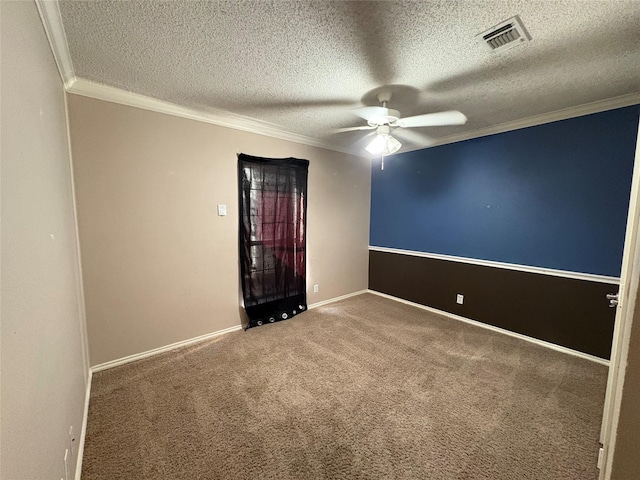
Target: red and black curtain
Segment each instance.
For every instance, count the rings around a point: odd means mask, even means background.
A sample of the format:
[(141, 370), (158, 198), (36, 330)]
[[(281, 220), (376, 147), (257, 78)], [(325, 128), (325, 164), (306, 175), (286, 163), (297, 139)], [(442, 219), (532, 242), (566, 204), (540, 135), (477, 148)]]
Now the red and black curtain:
[(296, 315), (307, 309), (306, 296), (306, 223), (308, 160), (291, 158), (281, 159), (272, 159), (239, 154), (238, 159), (239, 200), (240, 212), (239, 225), (241, 274), (244, 305), (249, 321), (247, 328), (286, 319)]

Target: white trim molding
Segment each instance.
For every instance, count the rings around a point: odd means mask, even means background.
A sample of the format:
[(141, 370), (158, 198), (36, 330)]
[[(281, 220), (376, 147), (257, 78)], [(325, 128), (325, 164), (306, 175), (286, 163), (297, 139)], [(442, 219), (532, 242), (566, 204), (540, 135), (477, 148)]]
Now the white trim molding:
[(67, 92), (88, 97), (198, 121), (302, 144), (359, 156), (358, 152), (348, 148), (342, 148), (330, 143), (311, 137), (290, 132), (285, 130), (279, 126), (223, 110), (211, 108), (206, 110), (186, 107), (107, 85), (90, 81), (76, 76), (57, 0), (35, 0), (48, 39), (61, 77)]
[[(90, 375), (94, 373), (109, 369), (135, 361), (171, 351), (182, 347), (191, 345), (211, 339), (224, 334), (242, 330), (242, 324), (225, 329), (174, 343), (143, 352), (131, 355), (93, 366), (90, 370)], [(366, 293), (369, 290), (361, 290), (355, 292), (308, 305), (308, 310), (314, 309), (324, 305)]]
[(619, 277), (615, 277), (553, 269), (515, 264), (493, 261), (446, 255), (383, 247), (373, 246), (369, 246), (369, 251), (375, 251), (435, 259), (504, 269), (561, 277), (594, 282), (618, 285), (620, 281)]
[(369, 292), (365, 289), (348, 294), (326, 300), (308, 305), (309, 310), (313, 309), (332, 303), (352, 297), (360, 295)]
[[(521, 129), (582, 116), (606, 111), (638, 104), (640, 104), (640, 92), (633, 93), (558, 110), (528, 117), (483, 128), (452, 135), (438, 139), (432, 144), (425, 148), (429, 148), (487, 136)], [(424, 149), (422, 148), (404, 149), (401, 153), (409, 151)]]
[(276, 125), (226, 111), (213, 108), (206, 110), (191, 108), (102, 84), (79, 78), (65, 89), (70, 93), (120, 104), (198, 121), (270, 137), (302, 144), (350, 154), (354, 154), (352, 150), (338, 148), (334, 145), (314, 138), (289, 132)]
[[(35, 0), (39, 12), (61, 76), (67, 92), (107, 101), (227, 127), (280, 139), (354, 155), (362, 156), (360, 152), (314, 138), (286, 131), (279, 126), (222, 110), (214, 109), (204, 110), (182, 106), (103, 84), (92, 82), (76, 76), (57, 0)], [(405, 148), (400, 153), (432, 147), (510, 131), (628, 106), (640, 103), (640, 91), (625, 95), (558, 110), (492, 126), (445, 137), (428, 146), (417, 148)]]
[(66, 90), (76, 81), (76, 77), (59, 8), (57, 0), (35, 0), (36, 5), (42, 21), (47, 37), (49, 41), (56, 64)]
[[(276, 125), (227, 111), (212, 108), (207, 110), (187, 107), (106, 85), (74, 77), (73, 81), (65, 84), (67, 92), (88, 97), (203, 122), (256, 134), (358, 156), (362, 156), (362, 152), (343, 147), (311, 137), (289, 132)], [(567, 119), (633, 105), (640, 104), (640, 93), (635, 93), (551, 112), (464, 133), (442, 138), (431, 145), (418, 148), (403, 149), (400, 153), (423, 149), (491, 135)]]
[(131, 355), (118, 359), (100, 364), (91, 367), (91, 372), (94, 373), (109, 369), (135, 361), (174, 350), (178, 348), (191, 345), (205, 341), (227, 333), (235, 332), (242, 329), (242, 325), (235, 326), (178, 342), (173, 343), (168, 345), (143, 352)]
[(609, 367), (609, 361), (605, 359), (581, 352), (565, 347), (514, 332), (487, 324), (461, 316), (406, 300), (393, 296), (369, 289), (367, 292), (376, 295), (421, 309), (429, 312), (456, 320), (515, 338), (563, 353), (582, 358)]
[(625, 238), (621, 279), (621, 285), (612, 345), (611, 362), (604, 404), (600, 441), (604, 449), (604, 464), (601, 469), (599, 479), (604, 480), (610, 480), (612, 476), (623, 395), (625, 387), (625, 377), (628, 366), (632, 333), (633, 323), (638, 322), (638, 292), (640, 285), (640, 128), (638, 124), (638, 134), (636, 142), (635, 158)]
[(75, 480), (81, 480), (82, 464), (87, 428), (90, 398), (92, 382), (92, 371), (89, 369), (86, 385), (85, 401), (84, 404), (83, 420), (81, 428), (80, 436), (77, 448), (77, 457), (75, 471)]

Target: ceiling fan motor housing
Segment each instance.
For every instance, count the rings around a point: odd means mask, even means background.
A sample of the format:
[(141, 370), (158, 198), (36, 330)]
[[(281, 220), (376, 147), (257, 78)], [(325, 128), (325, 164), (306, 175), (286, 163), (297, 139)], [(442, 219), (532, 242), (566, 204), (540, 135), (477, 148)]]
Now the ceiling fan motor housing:
[(377, 128), (376, 133), (379, 135), (386, 135), (390, 134), (391, 129), (389, 125), (379, 125)]
[(392, 124), (398, 121), (400, 117), (400, 112), (396, 110), (392, 109), (385, 108), (386, 112), (380, 114), (368, 120), (368, 124), (371, 126), (375, 126), (386, 125)]
[[(368, 119), (368, 124), (373, 127), (377, 126), (393, 124), (393, 123), (397, 122), (400, 117), (400, 112), (396, 110), (390, 109), (387, 108), (387, 102), (391, 100), (392, 96), (392, 93), (388, 91), (385, 91), (378, 93), (377, 98), (382, 103), (382, 107), (380, 109), (380, 113), (372, 118)], [(383, 113), (384, 109), (387, 111)]]

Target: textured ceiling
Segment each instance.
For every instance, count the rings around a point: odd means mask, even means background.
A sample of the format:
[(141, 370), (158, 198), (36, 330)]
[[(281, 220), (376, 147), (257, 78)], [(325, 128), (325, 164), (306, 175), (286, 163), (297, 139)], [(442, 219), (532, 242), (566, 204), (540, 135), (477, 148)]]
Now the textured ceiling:
[[(199, 110), (221, 109), (280, 126), (284, 130), (329, 142), (339, 148), (362, 148), (367, 132), (331, 133), (334, 128), (366, 124), (349, 109), (378, 104), (374, 94), (387, 85), (395, 93), (389, 105), (406, 116), (452, 109), (461, 110), (470, 120), (463, 126), (405, 129), (397, 135), (409, 150), (429, 144), (417, 136), (436, 139), (545, 113), (640, 91), (640, 1), (538, 0), (385, 2), (281, 1), (63, 1), (59, 4), (75, 73), (79, 77)], [(532, 37), (531, 42), (499, 54), (488, 51), (473, 37), (517, 13)]]

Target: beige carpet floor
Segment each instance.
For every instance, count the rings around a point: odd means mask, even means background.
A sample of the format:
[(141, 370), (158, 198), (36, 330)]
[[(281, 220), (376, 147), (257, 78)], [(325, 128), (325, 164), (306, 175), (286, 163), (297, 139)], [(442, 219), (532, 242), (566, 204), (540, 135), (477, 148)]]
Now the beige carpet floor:
[(595, 480), (598, 440), (607, 372), (606, 367), (367, 293), (309, 311), (291, 320), (221, 336), (216, 339), (94, 374), (82, 474), (82, 479), (380, 479)]

